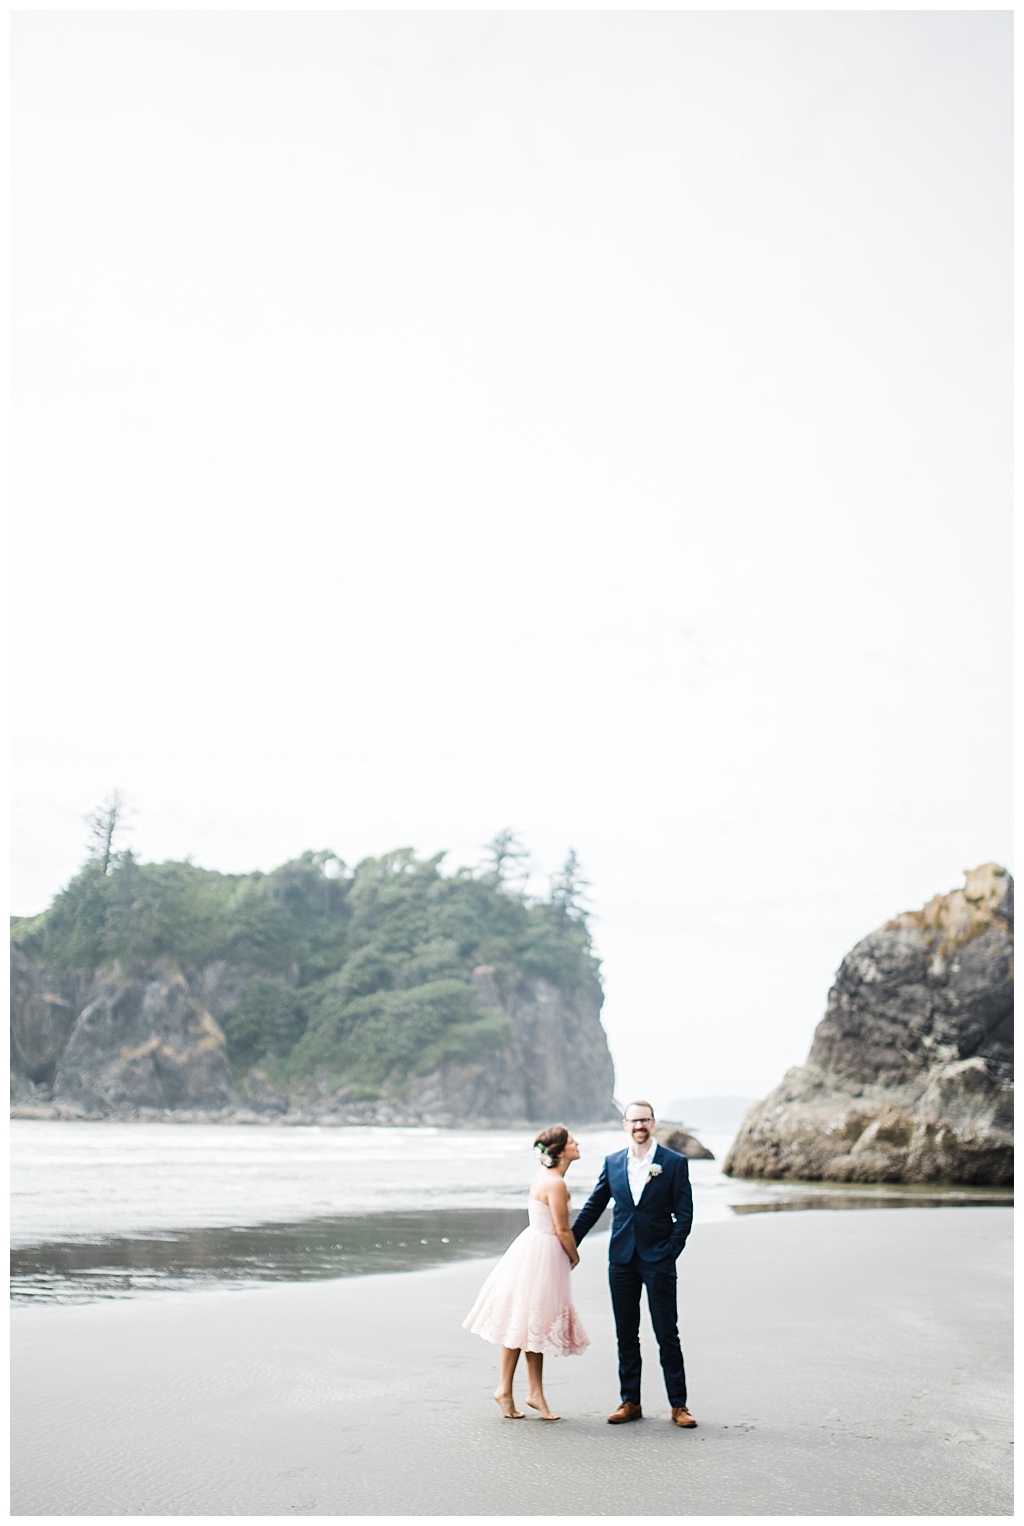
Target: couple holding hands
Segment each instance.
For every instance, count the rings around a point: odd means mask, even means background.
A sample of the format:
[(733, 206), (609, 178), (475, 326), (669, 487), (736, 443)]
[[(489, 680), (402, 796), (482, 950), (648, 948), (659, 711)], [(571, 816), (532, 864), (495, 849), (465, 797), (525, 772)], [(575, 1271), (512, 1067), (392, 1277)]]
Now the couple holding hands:
[(678, 1334), (675, 1263), (686, 1241), (692, 1222), (692, 1200), (687, 1159), (655, 1140), (653, 1108), (644, 1100), (627, 1105), (622, 1124), (630, 1139), (628, 1147), (607, 1157), (592, 1195), (570, 1227), (566, 1171), (581, 1154), (576, 1140), (562, 1124), (541, 1131), (534, 1144), (542, 1165), (531, 1185), (528, 1206), (530, 1222), (487, 1278), (463, 1326), (502, 1349), (496, 1401), (506, 1418), (523, 1418), (513, 1400), (513, 1377), (521, 1350), (525, 1351), (529, 1382), (528, 1405), (547, 1420), (557, 1420), (543, 1393), (543, 1355), (577, 1355), (590, 1344), (572, 1302), (569, 1273), (579, 1262), (578, 1246), (612, 1199), (614, 1214), (609, 1249), (609, 1277), (619, 1356), (620, 1405), (607, 1419), (615, 1425), (642, 1418), (641, 1397), (640, 1303), (645, 1286), (674, 1424), (687, 1429), (697, 1425), (687, 1407), (685, 1372)]

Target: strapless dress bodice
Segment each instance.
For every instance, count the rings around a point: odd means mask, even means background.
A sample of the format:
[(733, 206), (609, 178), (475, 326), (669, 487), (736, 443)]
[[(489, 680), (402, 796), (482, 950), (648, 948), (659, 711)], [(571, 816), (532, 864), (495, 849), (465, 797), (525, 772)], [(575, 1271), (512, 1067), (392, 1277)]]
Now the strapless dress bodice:
[(529, 1221), (531, 1228), (545, 1234), (556, 1235), (556, 1229), (547, 1203), (530, 1198), (528, 1202)]

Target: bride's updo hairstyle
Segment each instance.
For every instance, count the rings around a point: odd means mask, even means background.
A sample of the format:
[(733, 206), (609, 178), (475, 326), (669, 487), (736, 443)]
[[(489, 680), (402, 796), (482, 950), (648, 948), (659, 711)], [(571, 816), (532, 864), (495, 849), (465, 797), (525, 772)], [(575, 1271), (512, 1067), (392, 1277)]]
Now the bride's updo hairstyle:
[(553, 1169), (568, 1142), (569, 1133), (566, 1127), (560, 1124), (551, 1126), (540, 1133), (535, 1140), (533, 1148), (539, 1155), (542, 1165)]

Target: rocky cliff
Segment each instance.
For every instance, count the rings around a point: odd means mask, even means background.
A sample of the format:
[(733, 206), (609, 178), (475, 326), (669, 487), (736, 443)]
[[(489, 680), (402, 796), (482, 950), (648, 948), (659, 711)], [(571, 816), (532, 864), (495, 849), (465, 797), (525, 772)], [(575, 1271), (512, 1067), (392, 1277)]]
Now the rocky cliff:
[(597, 1001), (579, 992), (565, 992), (544, 978), (497, 983), (494, 967), (482, 966), (474, 970), (473, 985), (482, 1010), (507, 1010), (515, 1028), (510, 1043), (470, 1064), (450, 1062), (412, 1081), (405, 1101), (418, 1112), (440, 1122), (482, 1117), (494, 1122), (571, 1120), (575, 1124), (605, 1121), (618, 1115), (612, 1100), (614, 1073)]
[(732, 1175), (813, 1180), (1004, 1185), (1012, 1182), (1013, 1114), (1013, 880), (1005, 870), (991, 862), (967, 873), (964, 888), (936, 897), (920, 911), (900, 914), (857, 944), (841, 965), (805, 1066), (789, 1070), (779, 1087), (748, 1113), (723, 1168)]
[(11, 1095), (15, 1115), (42, 1117), (184, 1117), (239, 1121), (413, 1123), (448, 1125), (568, 1121), (579, 1124), (614, 1118), (612, 1061), (600, 1021), (600, 997), (564, 990), (547, 980), (522, 978), (481, 965), (472, 977), (481, 1011), (504, 1010), (512, 1019), (511, 1040), (468, 1063), (447, 1061), (387, 1095), (368, 1101), (325, 1080), (286, 1090), (269, 1083), (259, 1068), (234, 1082), (220, 1024), (238, 1004), (254, 970), (222, 961), (183, 971), (164, 961), (59, 973), (48, 971), (16, 948), (12, 950)]
[[(235, 1094), (221, 1030), (203, 998), (202, 972), (193, 972), (191, 985), (187, 975), (161, 962), (124, 969), (115, 964), (101, 972), (86, 970), (57, 973), (47, 971), (14, 947), (12, 954), (11, 1051), (11, 1097), (22, 1112), (30, 1104), (51, 1104), (54, 1116), (121, 1116), (181, 1109), (215, 1112), (230, 1106)], [(233, 982), (240, 990), (245, 978)]]

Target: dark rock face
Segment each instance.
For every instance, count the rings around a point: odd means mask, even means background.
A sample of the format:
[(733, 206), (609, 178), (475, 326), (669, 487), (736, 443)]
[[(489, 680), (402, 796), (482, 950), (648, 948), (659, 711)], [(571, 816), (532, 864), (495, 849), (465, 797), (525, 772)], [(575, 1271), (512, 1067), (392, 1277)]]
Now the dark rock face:
[(129, 973), (116, 967), (101, 971), (83, 970), (55, 973), (33, 963), (17, 949), (12, 949), (11, 1051), (11, 1099), (30, 1115), (36, 1103), (39, 1116), (130, 1116), (140, 1111), (160, 1112), (179, 1109), (218, 1111), (233, 1101), (234, 1093), (222, 1032), (199, 996), (193, 994), (184, 975), (156, 964), (136, 966)]
[(234, 1090), (226, 1058), (224, 1036), (210, 1014), (193, 999), (184, 976), (149, 968), (121, 981), (107, 979), (99, 982), (79, 1015), (55, 1070), (54, 1095), (86, 1110), (113, 1113), (140, 1108), (172, 1110), (180, 1108), (221, 1109), (233, 1099)]
[(52, 1087), (58, 1061), (93, 982), (92, 971), (49, 972), (34, 964), (17, 949), (11, 949), (11, 1101), (24, 1101)]
[(667, 1123), (656, 1125), (654, 1132), (658, 1142), (692, 1160), (699, 1159), (714, 1160), (715, 1156), (698, 1138), (678, 1125)]
[(50, 973), (12, 950), (11, 1100), (20, 1116), (154, 1116), (163, 1113), (243, 1121), (453, 1125), (567, 1121), (571, 1126), (613, 1118), (613, 1065), (600, 1019), (600, 995), (568, 994), (544, 980), (497, 981), (495, 970), (482, 966), (473, 976), (480, 1008), (505, 1010), (514, 1019), (511, 1041), (470, 1063), (447, 1062), (410, 1082), (403, 1095), (366, 1102), (324, 1083), (284, 1093), (255, 1070), (235, 1090), (219, 1023), (237, 1004), (255, 969), (221, 962), (183, 972), (156, 964), (121, 971)]
[(1007, 872), (991, 862), (967, 874), (964, 888), (934, 899), (921, 911), (899, 915), (856, 945), (841, 965), (805, 1066), (789, 1071), (778, 1088), (749, 1112), (723, 1168), (727, 1174), (817, 1180), (1005, 1185), (1013, 1181), (1013, 881)]
[(427, 1075), (412, 1079), (405, 1103), (435, 1124), (485, 1118), (490, 1123), (536, 1122), (540, 1124), (563, 1121), (570, 1125), (605, 1121), (617, 1115), (613, 1101), (614, 1069), (600, 1017), (600, 999), (590, 1000), (580, 993), (567, 994), (544, 979), (517, 981), (502, 994), (493, 968), (481, 965), (473, 974), (477, 999), (482, 1009), (503, 1009), (515, 1022), (512, 1039), (505, 1048), (492, 1050), (471, 1065), (449, 1061)]

